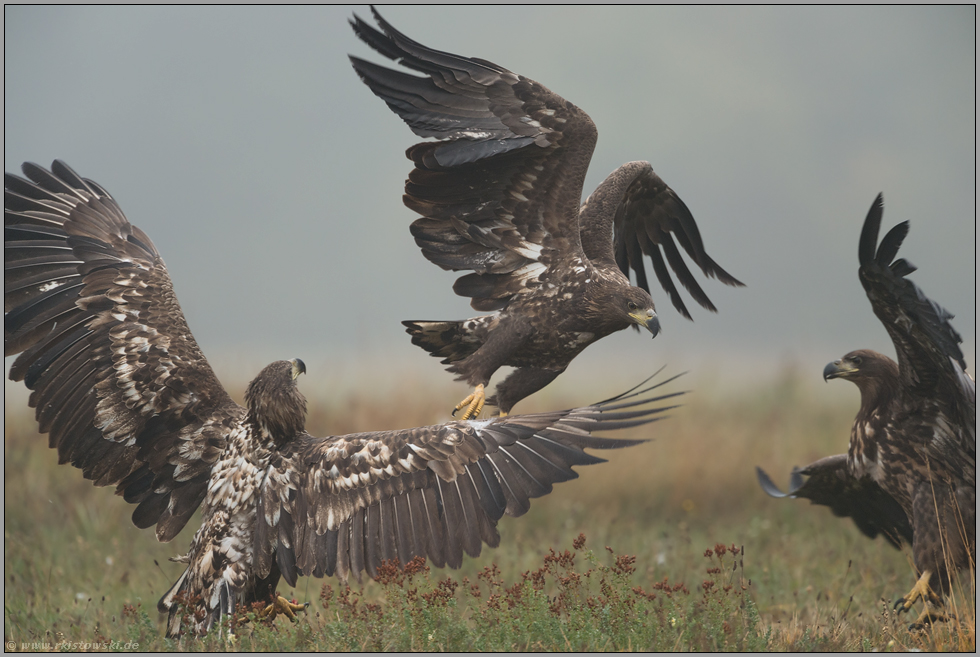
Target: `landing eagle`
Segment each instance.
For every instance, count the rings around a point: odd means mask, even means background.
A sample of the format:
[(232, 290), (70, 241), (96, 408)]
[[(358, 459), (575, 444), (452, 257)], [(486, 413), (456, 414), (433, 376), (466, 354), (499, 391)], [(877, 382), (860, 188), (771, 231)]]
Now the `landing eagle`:
[[(496, 387), (494, 403), (504, 415), (522, 399), (552, 382), (588, 344), (629, 326), (644, 327), (656, 336), (660, 329), (642, 257), (648, 255), (658, 279), (680, 314), (691, 317), (667, 269), (668, 262), (681, 282), (703, 308), (716, 310), (679, 254), (678, 243), (705, 275), (737, 287), (743, 285), (708, 257), (693, 216), (678, 196), (656, 175), (648, 162), (630, 162), (615, 171), (581, 204), (584, 180), (597, 138), (596, 126), (585, 112), (538, 83), (485, 60), (468, 58), (427, 48), (397, 31), (372, 8), (380, 31), (356, 16), (350, 22), (356, 34), (377, 52), (428, 77), (411, 75), (350, 56), (358, 76), (419, 136), (437, 139), (410, 147), (407, 152), (415, 167), (406, 183), (404, 203), (423, 217), (411, 224), (411, 232), (426, 258), (446, 270), (473, 272), (457, 279), (453, 289), (479, 311), (500, 311), (462, 321), (405, 321), (412, 342), (440, 359), (447, 369), (474, 387), (474, 392), (457, 406), (465, 418), (480, 413), (491, 376), (503, 365), (517, 369)], [(629, 285), (630, 270), (636, 273), (637, 287)]]
[(910, 226), (907, 221), (897, 225), (877, 244), (884, 203), (879, 194), (866, 217), (859, 243), (859, 277), (874, 311), (891, 336), (899, 361), (868, 349), (856, 350), (825, 366), (824, 380), (839, 378), (851, 381), (860, 389), (861, 406), (853, 423), (848, 453), (822, 459), (792, 472), (789, 494), (782, 493), (759, 467), (756, 474), (763, 489), (773, 497), (800, 497), (831, 508), (836, 515), (851, 517), (863, 533), (873, 538), (880, 533), (897, 548), (903, 540), (911, 545), (919, 580), (895, 606), (907, 611), (919, 597), (925, 600), (925, 608), (915, 623), (941, 618), (939, 594), (949, 594), (952, 571), (975, 567), (976, 531), (975, 468), (975, 383), (967, 373), (958, 333), (950, 325), (951, 314), (930, 299), (906, 276), (916, 269), (904, 259), (894, 260)]
[(159, 541), (173, 540), (203, 501), (203, 521), (182, 561), (188, 567), (159, 605), (169, 615), (168, 637), (180, 634), (183, 615), (175, 601), (191, 602), (191, 629), (202, 634), (239, 605), (265, 600), (291, 611), (274, 593), (281, 577), (294, 586), (298, 575), (359, 577), (362, 571), (373, 576), (382, 560), (398, 558), (403, 564), (420, 554), (437, 566), (459, 567), (463, 552), (476, 557), (484, 544), (498, 545), (497, 523), (503, 514), (519, 517), (529, 509), (529, 499), (550, 493), (554, 483), (577, 477), (572, 467), (603, 461), (583, 450), (626, 447), (641, 441), (594, 438), (592, 432), (638, 426), (654, 421), (670, 407), (649, 405), (675, 395), (654, 395), (652, 387), (587, 407), (486, 421), (319, 438), (305, 432), (306, 402), (295, 382), (305, 368), (301, 360), (277, 361), (264, 368), (247, 388), (245, 409), (234, 402), (219, 382), (188, 329), (162, 259), (150, 239), (126, 219), (116, 202), (102, 187), (55, 160), (50, 171), (29, 163), (22, 166), (26, 178), (5, 174), (5, 356), (20, 354), (10, 369), (9, 378), (27, 384), (39, 426), (62, 463), (70, 462), (98, 486), (112, 485), (134, 508), (133, 521), (140, 529), (155, 526)]

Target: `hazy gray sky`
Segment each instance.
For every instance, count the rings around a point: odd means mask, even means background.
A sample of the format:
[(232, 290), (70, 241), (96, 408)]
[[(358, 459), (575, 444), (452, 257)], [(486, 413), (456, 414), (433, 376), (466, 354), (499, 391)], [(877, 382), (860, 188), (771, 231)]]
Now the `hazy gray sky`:
[[(689, 302), (695, 322), (679, 317), (659, 287), (653, 291), (664, 331), (655, 341), (627, 330), (591, 347), (565, 374), (585, 381), (596, 368), (624, 369), (623, 386), (667, 361), (673, 370), (704, 367), (711, 360), (736, 377), (768, 371), (781, 360), (796, 360), (817, 378), (826, 362), (860, 346), (895, 353), (857, 279), (857, 242), (864, 217), (878, 191), (885, 192), (885, 228), (909, 219), (912, 227), (901, 253), (921, 269), (912, 276), (929, 296), (952, 311), (973, 369), (976, 325), (975, 8), (959, 7), (696, 8), (392, 7), (381, 11), (398, 29), (430, 47), (486, 59), (541, 82), (588, 112), (600, 131), (585, 193), (621, 163), (645, 158), (691, 208), (711, 256), (749, 287), (735, 290), (708, 280), (703, 286), (720, 310), (716, 316)], [(5, 7), (5, 11), (5, 170), (60, 158), (113, 193), (130, 220), (151, 236), (166, 261), (190, 326), (206, 354), (219, 362), (257, 363), (294, 355), (332, 368), (359, 360), (399, 363), (421, 374), (446, 377), (437, 361), (409, 343), (400, 319), (457, 319), (477, 314), (450, 289), (455, 276), (425, 261), (408, 233), (414, 216), (400, 201), (409, 166), (403, 151), (419, 139), (353, 74), (347, 53), (382, 62), (347, 26), (353, 11), (368, 19), (368, 7)]]

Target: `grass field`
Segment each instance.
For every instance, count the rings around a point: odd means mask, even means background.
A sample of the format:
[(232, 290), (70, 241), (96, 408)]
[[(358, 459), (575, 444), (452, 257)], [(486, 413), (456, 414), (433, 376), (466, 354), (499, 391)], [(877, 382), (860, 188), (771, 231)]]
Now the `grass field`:
[[(234, 635), (182, 640), (181, 649), (554, 650), (975, 650), (975, 575), (967, 572), (952, 602), (958, 620), (911, 633), (911, 617), (892, 614), (891, 603), (914, 584), (910, 554), (862, 536), (850, 521), (802, 501), (769, 499), (757, 486), (753, 467), (760, 464), (784, 486), (790, 468), (844, 450), (858, 398), (812, 385), (790, 371), (770, 382), (734, 392), (699, 384), (668, 420), (617, 435), (650, 438), (649, 443), (604, 455), (610, 462), (579, 469), (580, 479), (557, 485), (552, 495), (534, 501), (526, 517), (501, 519), (501, 546), (465, 560), (461, 571), (419, 569), (410, 577), (394, 572), (346, 591), (338, 581), (301, 578), (295, 591), (281, 584), (282, 594), (312, 604), (296, 621), (254, 622), (239, 626)], [(155, 602), (182, 571), (167, 559), (185, 551), (198, 522), (195, 518), (172, 544), (159, 544), (150, 530), (137, 530), (128, 519), (133, 509), (109, 490), (95, 488), (70, 466), (60, 466), (20, 398), (8, 396), (5, 413), (4, 638), (8, 649), (175, 649), (178, 644), (162, 639), (163, 621)], [(319, 384), (311, 376), (299, 382), (310, 402), (309, 430), (317, 436), (439, 422), (462, 388), (388, 384), (386, 404), (378, 404), (362, 389), (344, 390), (338, 382)], [(546, 390), (521, 404), (524, 412), (588, 403), (617, 391), (604, 390), (594, 398), (560, 388)], [(674, 390), (694, 384), (681, 378)]]

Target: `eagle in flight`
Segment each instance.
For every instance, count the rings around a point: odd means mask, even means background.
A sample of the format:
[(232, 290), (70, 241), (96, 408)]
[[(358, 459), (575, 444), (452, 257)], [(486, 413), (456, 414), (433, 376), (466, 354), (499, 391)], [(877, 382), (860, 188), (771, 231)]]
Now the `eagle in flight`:
[(166, 267), (149, 237), (128, 221), (115, 201), (102, 187), (55, 160), (50, 171), (30, 163), (22, 165), (26, 178), (5, 174), (5, 356), (20, 354), (9, 370), (10, 379), (26, 383), (39, 426), (62, 463), (70, 462), (98, 486), (112, 485), (135, 508), (132, 519), (139, 528), (155, 527), (159, 541), (172, 541), (203, 502), (203, 521), (186, 555), (178, 558), (187, 568), (158, 606), (169, 615), (167, 636), (177, 636), (187, 627), (201, 634), (242, 605), (270, 600), (269, 612), (297, 610), (274, 594), (280, 578), (294, 586), (298, 575), (374, 576), (382, 560), (426, 558), (436, 566), (459, 567), (463, 552), (477, 556), (483, 544), (498, 545), (497, 523), (503, 514), (519, 517), (529, 509), (529, 499), (550, 493), (553, 484), (577, 477), (574, 467), (603, 461), (583, 450), (626, 447), (642, 441), (595, 438), (592, 432), (632, 427), (654, 421), (672, 406), (652, 405), (681, 393), (656, 395), (658, 384), (587, 407), (484, 421), (458, 421), (439, 426), (318, 438), (305, 432), (306, 402), (295, 382), (306, 366), (299, 360), (274, 362), (262, 370), (247, 388), (245, 409), (234, 402), (220, 383), (191, 334), (175, 296)]
[(835, 515), (851, 517), (863, 533), (873, 538), (880, 533), (897, 548), (903, 541), (911, 544), (918, 580), (912, 590), (895, 604), (905, 612), (921, 597), (926, 605), (915, 624), (943, 618), (940, 595), (950, 593), (953, 571), (975, 567), (976, 531), (975, 473), (976, 443), (975, 383), (967, 372), (959, 335), (948, 322), (954, 316), (931, 300), (906, 276), (916, 269), (904, 259), (894, 259), (910, 227), (905, 221), (892, 228), (878, 244), (884, 202), (879, 194), (866, 217), (859, 243), (859, 277), (874, 310), (891, 337), (899, 362), (868, 349), (856, 350), (825, 366), (824, 380), (840, 378), (854, 382), (861, 394), (861, 405), (853, 424), (847, 454), (826, 457), (792, 473), (789, 494), (782, 493), (761, 468), (756, 470), (761, 487), (773, 497), (800, 497), (831, 508)]
[[(475, 388), (456, 408), (467, 418), (478, 414), (487, 400), (505, 416), (517, 402), (552, 382), (590, 343), (630, 326), (646, 328), (655, 337), (661, 328), (650, 293), (643, 258), (649, 256), (658, 279), (680, 314), (691, 317), (669, 273), (667, 262), (700, 306), (716, 310), (682, 258), (678, 243), (705, 275), (734, 286), (743, 285), (707, 256), (697, 225), (686, 205), (655, 173), (648, 162), (632, 162), (619, 167), (582, 203), (583, 184), (597, 138), (596, 126), (585, 112), (536, 82), (487, 61), (429, 49), (398, 32), (371, 7), (380, 31), (355, 15), (351, 23), (356, 34), (375, 51), (426, 77), (394, 70), (351, 56), (356, 73), (418, 136), (436, 139), (410, 147), (406, 155), (415, 164), (406, 183), (404, 203), (422, 216), (411, 225), (411, 232), (426, 258), (446, 270), (473, 272), (456, 279), (454, 292), (470, 299), (474, 310), (500, 312), (460, 321), (403, 321), (414, 343), (440, 359), (449, 371)], [(517, 368), (495, 389), (495, 398), (486, 399), (485, 386), (502, 365)], [(629, 283), (630, 270), (636, 274), (637, 287)]]

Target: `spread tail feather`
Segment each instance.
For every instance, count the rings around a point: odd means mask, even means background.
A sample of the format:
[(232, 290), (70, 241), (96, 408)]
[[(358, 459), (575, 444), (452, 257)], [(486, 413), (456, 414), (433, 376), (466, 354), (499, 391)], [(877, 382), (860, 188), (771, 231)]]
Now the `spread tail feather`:
[(179, 592), (188, 575), (188, 569), (185, 569), (179, 578), (163, 596), (158, 603), (158, 612), (165, 613), (171, 609), (175, 603), (175, 597)]
[(158, 611), (162, 613), (170, 612), (167, 625), (167, 636), (173, 638), (180, 635), (181, 614), (179, 612), (179, 608), (176, 597), (186, 588), (184, 586), (188, 576), (188, 569), (185, 569), (178, 579), (164, 595), (158, 603)]
[[(178, 638), (182, 633), (182, 620), (189, 612), (191, 616), (191, 626), (197, 634), (205, 634), (224, 616), (229, 616), (233, 614), (238, 597), (234, 588), (223, 578), (217, 581), (214, 597), (209, 604), (197, 594), (191, 594), (188, 579), (189, 568), (185, 570), (178, 579), (158, 602), (158, 611), (169, 614), (167, 624), (167, 638)], [(201, 608), (209, 610), (204, 617), (196, 617), (197, 611)], [(275, 577), (278, 581), (278, 572)]]
[(444, 359), (440, 362), (445, 365), (460, 361), (471, 355), (481, 347), (482, 341), (474, 332), (477, 322), (472, 320), (438, 322), (434, 321), (403, 321), (406, 330), (412, 337), (412, 343), (422, 348), (432, 355)]

